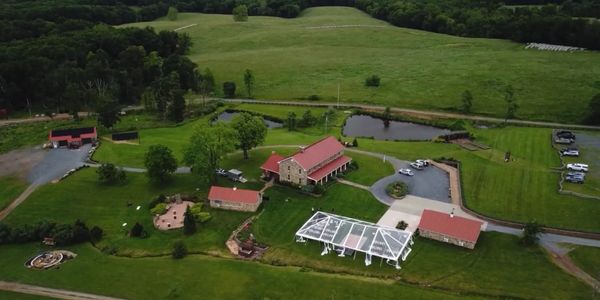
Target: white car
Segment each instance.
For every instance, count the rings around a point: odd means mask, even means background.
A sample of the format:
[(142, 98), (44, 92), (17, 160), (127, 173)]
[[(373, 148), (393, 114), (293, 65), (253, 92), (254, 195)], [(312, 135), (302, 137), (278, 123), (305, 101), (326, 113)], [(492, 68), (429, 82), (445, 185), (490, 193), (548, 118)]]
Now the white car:
[(570, 170), (577, 171), (588, 172), (588, 165), (586, 164), (577, 163), (573, 163), (571, 164), (567, 164), (567, 169)]
[(399, 168), (398, 173), (401, 174), (409, 176), (413, 176), (414, 174), (415, 173), (411, 170), (406, 168), (407, 169), (400, 169)]
[(562, 156), (571, 156), (578, 157), (579, 155), (579, 151), (575, 149), (565, 149), (560, 152)]
[(418, 170), (423, 170), (424, 166), (423, 165), (416, 162), (412, 162), (411, 164), (410, 162), (410, 166), (415, 169)]
[(427, 160), (421, 159), (417, 159), (415, 162), (422, 165), (424, 167), (425, 167), (429, 166), (429, 162)]

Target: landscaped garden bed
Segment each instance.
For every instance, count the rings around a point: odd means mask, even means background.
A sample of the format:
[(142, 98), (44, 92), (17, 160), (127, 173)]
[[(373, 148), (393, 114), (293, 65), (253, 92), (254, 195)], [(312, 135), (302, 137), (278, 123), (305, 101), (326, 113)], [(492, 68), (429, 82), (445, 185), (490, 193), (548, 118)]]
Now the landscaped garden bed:
[(393, 198), (400, 199), (404, 198), (409, 191), (408, 186), (407, 184), (401, 181), (397, 181), (391, 183), (386, 186), (386, 192), (389, 196)]

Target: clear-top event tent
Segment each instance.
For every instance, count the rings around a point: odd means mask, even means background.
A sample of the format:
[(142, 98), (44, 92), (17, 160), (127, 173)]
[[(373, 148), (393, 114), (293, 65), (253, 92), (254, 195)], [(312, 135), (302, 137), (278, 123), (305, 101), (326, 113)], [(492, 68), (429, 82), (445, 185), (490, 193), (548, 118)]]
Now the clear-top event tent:
[(410, 245), (413, 244), (411, 232), (383, 226), (355, 219), (328, 213), (317, 211), (296, 233), (296, 242), (306, 242), (306, 239), (325, 243), (325, 247), (321, 255), (329, 254), (330, 249), (338, 252), (339, 256), (343, 256), (351, 250), (365, 253), (365, 265), (369, 266), (373, 255), (387, 260), (387, 264), (393, 264), (396, 268), (400, 268), (399, 263), (399, 259), (405, 260), (408, 255), (411, 251)]

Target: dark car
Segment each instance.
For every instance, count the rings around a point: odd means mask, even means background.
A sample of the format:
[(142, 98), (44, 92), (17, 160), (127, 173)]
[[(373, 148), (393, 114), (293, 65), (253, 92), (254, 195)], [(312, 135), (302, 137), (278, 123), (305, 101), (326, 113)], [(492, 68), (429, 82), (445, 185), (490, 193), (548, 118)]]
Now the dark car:
[(566, 139), (570, 139), (575, 140), (576, 138), (575, 134), (569, 131), (558, 131), (556, 134), (557, 137), (559, 138)]
[(584, 179), (583, 177), (575, 176), (568, 176), (564, 179), (568, 182), (573, 183), (582, 184), (584, 183)]

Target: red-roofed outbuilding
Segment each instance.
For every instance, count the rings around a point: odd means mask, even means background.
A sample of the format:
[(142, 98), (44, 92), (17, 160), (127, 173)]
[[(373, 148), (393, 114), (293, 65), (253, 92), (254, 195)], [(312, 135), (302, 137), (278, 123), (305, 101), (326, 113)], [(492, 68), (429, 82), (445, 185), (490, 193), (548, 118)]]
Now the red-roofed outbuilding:
[(481, 227), (483, 223), (479, 221), (458, 216), (451, 213), (450, 214), (427, 209), (425, 209), (422, 214), (418, 228), (420, 236), (445, 242), (472, 249), (474, 248), (480, 233)]
[(265, 176), (269, 178), (275, 177), (278, 181), (288, 182), (302, 186), (309, 184), (314, 184), (327, 182), (330, 177), (346, 170), (348, 165), (352, 159), (343, 155), (344, 147), (336, 138), (329, 136), (318, 141), (306, 147), (302, 147), (298, 152), (286, 158), (274, 152), (261, 167)]
[(212, 186), (209, 192), (208, 197), (211, 207), (242, 211), (256, 211), (262, 202), (262, 194), (258, 191), (243, 189), (216, 186)]

